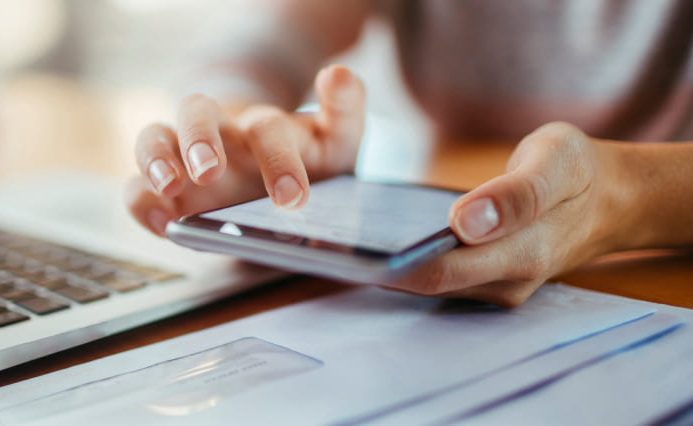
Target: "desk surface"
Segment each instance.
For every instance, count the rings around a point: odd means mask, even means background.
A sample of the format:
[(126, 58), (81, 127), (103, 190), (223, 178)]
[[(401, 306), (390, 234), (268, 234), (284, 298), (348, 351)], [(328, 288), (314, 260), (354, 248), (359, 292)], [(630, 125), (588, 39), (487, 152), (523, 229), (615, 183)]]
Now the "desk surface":
[[(297, 276), (216, 303), (205, 307), (37, 360), (0, 372), (0, 387), (5, 385), (46, 373), (181, 335), (254, 314), (312, 298), (349, 290), (349, 286), (321, 279)], [(693, 253), (674, 253), (650, 252), (615, 256), (601, 260), (558, 278), (562, 281), (579, 287), (651, 301), (693, 308)], [(422, 182), (466, 188), (475, 186), (488, 179), (503, 172), (506, 160), (512, 149), (512, 145), (497, 143), (440, 143), (432, 150), (427, 167), (416, 178)]]

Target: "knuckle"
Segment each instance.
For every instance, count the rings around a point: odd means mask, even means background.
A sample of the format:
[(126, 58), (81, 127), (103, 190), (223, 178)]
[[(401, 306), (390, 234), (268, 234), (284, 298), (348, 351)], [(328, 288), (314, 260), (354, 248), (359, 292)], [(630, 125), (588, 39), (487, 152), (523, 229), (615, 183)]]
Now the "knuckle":
[(251, 111), (249, 113), (249, 118), (246, 126), (246, 130), (252, 138), (261, 138), (269, 133), (273, 133), (280, 130), (285, 126), (285, 122), (287, 118), (283, 112), (277, 108), (261, 106), (263, 107), (256, 107)]
[(571, 124), (563, 122), (553, 122), (543, 126), (545, 130), (542, 137), (536, 138), (536, 143), (541, 143), (545, 144), (551, 154), (551, 162), (562, 170), (565, 176), (569, 176), (572, 182), (583, 183), (587, 181), (591, 170), (590, 166), (593, 162), (589, 161), (592, 151), (592, 145), (589, 137), (582, 132), (579, 128)]
[(550, 185), (546, 178), (543, 174), (530, 174), (523, 181), (523, 197), (525, 200), (525, 208), (529, 207), (529, 219), (533, 221), (537, 219), (542, 214), (544, 209), (550, 196)]
[(509, 214), (513, 221), (519, 224), (524, 224), (529, 223), (537, 219), (542, 214), (541, 210), (548, 196), (549, 186), (545, 178), (538, 175), (529, 175), (520, 177), (514, 182), (513, 186), (509, 188), (507, 197), (502, 197), (503, 210), (505, 215)]
[(571, 124), (564, 122), (552, 122), (540, 127), (539, 132), (543, 137), (535, 138), (536, 143), (545, 144), (553, 153), (561, 158), (575, 158), (585, 151), (588, 144), (589, 138), (577, 127)]
[(549, 135), (554, 135), (560, 140), (564, 135), (582, 133), (579, 128), (572, 124), (567, 122), (561, 121), (553, 121), (540, 126), (536, 131)]
[(584, 134), (578, 127), (566, 122), (555, 121), (543, 125), (538, 128), (530, 135), (526, 138), (526, 142), (533, 145), (540, 145), (544, 148), (549, 149), (555, 152), (560, 152), (566, 150), (571, 150), (580, 147), (586, 138)]
[(206, 124), (200, 121), (191, 123), (180, 130), (181, 140), (185, 142), (188, 146), (198, 142), (205, 142), (210, 143), (212, 138), (209, 131), (206, 127)]
[(280, 149), (271, 149), (263, 152), (263, 160), (265, 164), (267, 170), (271, 173), (277, 173), (287, 168), (287, 153)]

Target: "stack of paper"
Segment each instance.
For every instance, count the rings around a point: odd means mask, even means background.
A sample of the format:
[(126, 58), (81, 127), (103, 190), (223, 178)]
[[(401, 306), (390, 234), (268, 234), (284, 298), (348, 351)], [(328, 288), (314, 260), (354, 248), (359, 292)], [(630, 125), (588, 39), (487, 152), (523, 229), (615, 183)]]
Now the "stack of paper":
[[(101, 424), (191, 424), (418, 424), (469, 421), (509, 423), (524, 420), (568, 423), (608, 417), (609, 423), (632, 423), (633, 415), (620, 412), (622, 395), (650, 395), (645, 381), (657, 376), (655, 389), (677, 385), (678, 395), (667, 400), (658, 399), (635, 410), (637, 421), (658, 416), (693, 397), (693, 388), (681, 393), (682, 379), (649, 370), (670, 361), (669, 367), (690, 374), (692, 365), (680, 353), (684, 309), (677, 315), (659, 312), (657, 305), (598, 294), (561, 285), (544, 286), (528, 303), (514, 310), (444, 301), (366, 288), (273, 311), (97, 361), (0, 389), (0, 423), (5, 424), (27, 423), (56, 424), (97, 421)], [(606, 365), (631, 381), (625, 390), (599, 373)], [(689, 356), (693, 350), (690, 336), (685, 337)]]

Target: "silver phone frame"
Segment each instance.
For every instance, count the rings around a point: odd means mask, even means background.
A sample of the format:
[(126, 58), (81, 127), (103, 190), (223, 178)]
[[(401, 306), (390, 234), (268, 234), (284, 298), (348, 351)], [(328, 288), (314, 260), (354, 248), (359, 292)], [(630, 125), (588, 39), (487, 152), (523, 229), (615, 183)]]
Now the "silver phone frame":
[[(305, 242), (318, 243), (317, 247), (308, 244), (288, 242), (286, 238), (269, 238), (265, 235), (260, 236), (244, 235), (240, 229), (247, 229), (264, 234), (280, 234), (265, 230), (201, 217), (204, 212), (169, 222), (166, 229), (167, 236), (176, 243), (196, 250), (227, 254), (252, 262), (289, 271), (335, 279), (354, 283), (381, 284), (390, 282), (405, 272), (438, 255), (448, 251), (461, 244), (450, 228), (444, 229), (397, 253), (378, 252), (357, 247), (351, 247), (311, 240), (299, 236), (281, 235), (290, 239), (297, 238)], [(229, 224), (239, 228), (238, 234), (225, 232), (222, 228)], [(444, 190), (461, 194), (465, 192), (430, 186), (424, 186), (433, 189)], [(408, 183), (373, 182), (382, 184), (413, 185)]]

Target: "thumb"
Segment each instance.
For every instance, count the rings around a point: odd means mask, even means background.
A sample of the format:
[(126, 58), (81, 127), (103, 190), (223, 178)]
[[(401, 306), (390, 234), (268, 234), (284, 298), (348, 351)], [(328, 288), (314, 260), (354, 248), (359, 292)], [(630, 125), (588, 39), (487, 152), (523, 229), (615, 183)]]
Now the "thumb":
[(322, 69), (316, 77), (315, 86), (320, 106), (320, 110), (315, 117), (316, 122), (323, 133), (328, 136), (330, 140), (340, 143), (357, 145), (363, 133), (365, 118), (365, 91), (364, 86), (360, 79), (347, 68), (339, 65), (331, 65)]
[(563, 201), (577, 196), (589, 186), (592, 174), (591, 151), (593, 147), (588, 137), (575, 127), (562, 123), (553, 123), (541, 127), (523, 140), (518, 146), (509, 163), (511, 170), (506, 174), (493, 179), (461, 197), (451, 208), (449, 220), (451, 227), (462, 241), (469, 244), (479, 244), (498, 239), (528, 225)]

